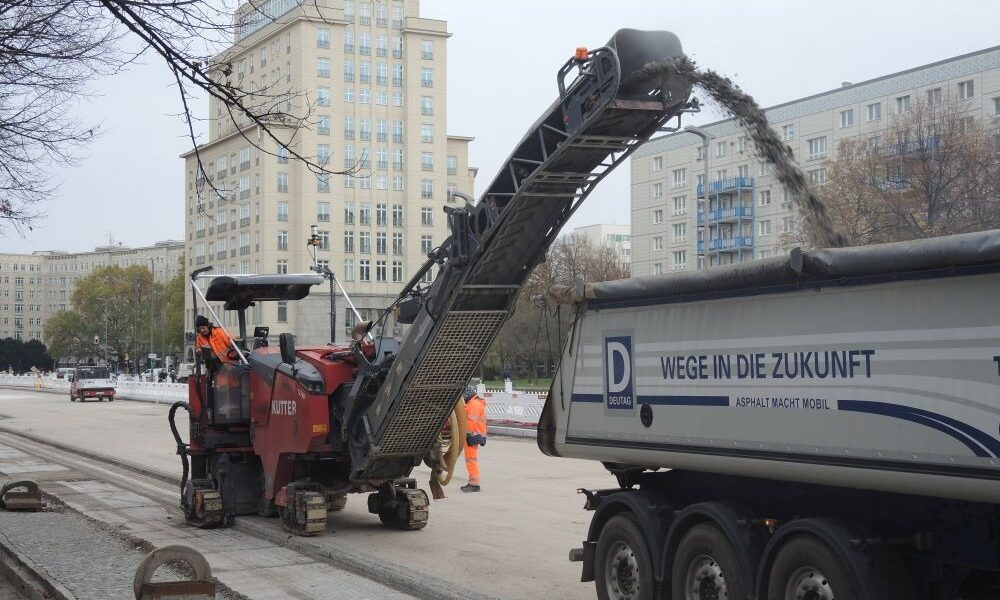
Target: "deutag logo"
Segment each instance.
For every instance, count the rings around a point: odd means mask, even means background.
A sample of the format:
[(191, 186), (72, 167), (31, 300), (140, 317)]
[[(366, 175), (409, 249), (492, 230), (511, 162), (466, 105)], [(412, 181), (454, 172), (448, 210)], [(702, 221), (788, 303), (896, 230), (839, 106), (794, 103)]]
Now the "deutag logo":
[(631, 336), (617, 336), (615, 337), (606, 337), (604, 343), (604, 355), (606, 370), (606, 383), (605, 387), (606, 405), (609, 409), (634, 409), (632, 345)]

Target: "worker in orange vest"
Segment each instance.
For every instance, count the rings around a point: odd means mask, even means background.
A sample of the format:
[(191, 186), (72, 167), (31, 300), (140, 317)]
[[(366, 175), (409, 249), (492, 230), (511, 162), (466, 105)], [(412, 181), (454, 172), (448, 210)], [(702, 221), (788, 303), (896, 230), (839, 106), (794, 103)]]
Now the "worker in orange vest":
[(199, 350), (204, 347), (209, 347), (214, 355), (220, 363), (235, 363), (236, 360), (231, 338), (224, 328), (213, 326), (205, 316), (199, 315), (196, 319), (196, 328), (198, 332), (195, 345)]
[(475, 388), (470, 386), (466, 389), (465, 396), (467, 424), (466, 443), (465, 447), (466, 465), (469, 477), (468, 484), (460, 488), (464, 492), (480, 492), (480, 475), (478, 461), (478, 452), (479, 446), (485, 446), (487, 431), (486, 401), (476, 394)]

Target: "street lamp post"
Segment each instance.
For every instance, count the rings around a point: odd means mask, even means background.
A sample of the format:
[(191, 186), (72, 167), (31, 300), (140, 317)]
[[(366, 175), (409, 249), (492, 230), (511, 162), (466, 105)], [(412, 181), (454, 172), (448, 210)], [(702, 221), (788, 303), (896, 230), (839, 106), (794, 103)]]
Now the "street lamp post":
[(105, 365), (110, 368), (108, 353), (108, 347), (109, 343), (108, 334), (108, 297), (100, 297), (96, 299), (104, 301), (104, 322), (105, 326), (104, 347), (104, 353)]
[[(150, 294), (150, 316), (149, 331), (150, 335), (149, 342), (149, 351), (148, 355), (152, 356), (154, 349), (154, 306), (155, 284), (155, 264), (159, 259), (155, 257), (147, 257), (150, 264), (151, 281)], [(148, 362), (152, 360), (152, 358), (148, 358)], [(152, 365), (150, 365), (150, 369), (152, 369)]]
[[(703, 157), (704, 167), (702, 185), (706, 207), (706, 214), (709, 207), (709, 145), (711, 137), (699, 127), (693, 126), (687, 126), (684, 130), (699, 136), (703, 142)], [(695, 203), (696, 209), (696, 225), (698, 222), (697, 205), (698, 207), (697, 189), (696, 185)], [(706, 228), (707, 236), (704, 237), (710, 238), (711, 234), (707, 226), (707, 216), (706, 218)], [(710, 239), (706, 239), (702, 240), (706, 246), (709, 244)]]

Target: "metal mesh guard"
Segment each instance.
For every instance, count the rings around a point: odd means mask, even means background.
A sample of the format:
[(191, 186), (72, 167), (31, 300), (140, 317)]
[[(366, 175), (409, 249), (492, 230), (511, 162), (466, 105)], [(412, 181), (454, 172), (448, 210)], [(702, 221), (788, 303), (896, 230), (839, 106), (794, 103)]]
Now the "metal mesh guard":
[(425, 452), (477, 367), (507, 315), (507, 311), (453, 311), (448, 314), (420, 364), (411, 384), (401, 399), (386, 431), (379, 443), (382, 455), (413, 454)]

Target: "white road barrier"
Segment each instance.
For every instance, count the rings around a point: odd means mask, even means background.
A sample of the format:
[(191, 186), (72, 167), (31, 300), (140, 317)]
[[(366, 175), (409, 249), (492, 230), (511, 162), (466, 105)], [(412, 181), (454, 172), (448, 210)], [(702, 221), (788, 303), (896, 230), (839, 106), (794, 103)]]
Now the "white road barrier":
[[(487, 402), (487, 416), (489, 426), (494, 433), (498, 433), (522, 436), (534, 436), (547, 394), (543, 392), (533, 392), (494, 390), (483, 389), (478, 392)], [(131, 400), (170, 404), (179, 400), (187, 400), (188, 388), (186, 383), (151, 382), (137, 381), (118, 381), (115, 386), (117, 398)], [(49, 377), (36, 377), (32, 375), (12, 375), (0, 373), (0, 387), (29, 389), (69, 394), (70, 381)]]
[[(187, 400), (187, 385), (182, 383), (127, 381), (120, 381), (115, 384), (116, 398), (162, 403), (172, 403), (178, 400)], [(57, 379), (49, 377), (38, 377), (31, 375), (18, 375), (0, 374), (0, 387), (31, 389), (48, 392), (69, 393), (70, 382), (65, 379)]]

